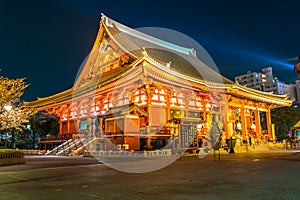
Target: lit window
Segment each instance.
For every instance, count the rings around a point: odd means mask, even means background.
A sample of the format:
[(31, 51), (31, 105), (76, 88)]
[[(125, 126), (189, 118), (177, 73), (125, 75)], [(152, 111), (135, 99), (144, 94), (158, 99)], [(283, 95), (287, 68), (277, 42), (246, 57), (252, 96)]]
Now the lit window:
[(152, 100), (158, 100), (158, 95), (153, 95)]
[(171, 100), (171, 103), (176, 103), (176, 98), (174, 96)]
[(146, 95), (142, 95), (141, 97), (141, 101), (145, 101), (147, 99)]
[(183, 100), (182, 99), (178, 99), (178, 103), (180, 104), (184, 104)]
[(80, 120), (79, 127), (80, 130), (87, 130), (87, 121), (85, 118), (84, 120)]
[(165, 90), (164, 92), (163, 88), (160, 92), (160, 94), (165, 94)]

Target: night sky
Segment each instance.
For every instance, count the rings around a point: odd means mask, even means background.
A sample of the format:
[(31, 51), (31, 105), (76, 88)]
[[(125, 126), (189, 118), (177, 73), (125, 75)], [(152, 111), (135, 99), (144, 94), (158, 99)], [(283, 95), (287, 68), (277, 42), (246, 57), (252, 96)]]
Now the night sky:
[(180, 1), (165, 1), (161, 0), (139, 1), (129, 0), (125, 1), (97, 0), (22, 0), (18, 1), (12, 0), (0, 0), (0, 63), (1, 75), (13, 78), (26, 77), (30, 86), (25, 92), (23, 100), (28, 101), (54, 94), (72, 87), (78, 70), (82, 62), (89, 52), (95, 39), (99, 26), (100, 13), (102, 13), (121, 23), (133, 28), (148, 27), (161, 27), (175, 30), (185, 34), (194, 39), (205, 48), (217, 65), (221, 73), (229, 79), (234, 80), (234, 76), (250, 71), (258, 71), (267, 66), (273, 66), (273, 72), (280, 80), (291, 83), (300, 78), (293, 70), (293, 65), (297, 62), (294, 58), (300, 55), (300, 35), (299, 14), (300, 2), (295, 0), (273, 2), (260, 0), (242, 1), (194, 1), (190, 0)]

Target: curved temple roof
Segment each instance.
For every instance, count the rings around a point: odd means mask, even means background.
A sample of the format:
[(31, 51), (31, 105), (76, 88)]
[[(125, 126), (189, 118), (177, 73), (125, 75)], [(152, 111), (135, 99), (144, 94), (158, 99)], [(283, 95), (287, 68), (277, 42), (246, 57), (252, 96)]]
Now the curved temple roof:
[(187, 48), (170, 43), (165, 41), (146, 34), (134, 29), (130, 28), (103, 15), (102, 16), (101, 20), (103, 25), (112, 38), (127, 52), (137, 58), (141, 55), (144, 48), (146, 49), (148, 55), (164, 65), (170, 64), (170, 69), (191, 77), (199, 79), (205, 82), (219, 83), (232, 84), (232, 81), (224, 77), (205, 64), (200, 60), (196, 56), (195, 50), (191, 48)]
[(30, 102), (25, 102), (25, 105), (40, 107), (69, 100), (71, 99), (75, 91), (81, 94), (83, 90), (89, 91), (86, 88), (95, 88), (97, 85), (107, 83), (121, 76), (127, 71), (134, 70), (135, 63), (143, 57), (156, 61), (154, 64), (158, 66), (165, 66), (165, 72), (174, 73), (178, 76), (189, 77), (197, 82), (205, 85), (208, 87), (218, 87), (226, 89), (226, 93), (238, 96), (241, 98), (247, 98), (256, 101), (260, 101), (275, 104), (278, 106), (290, 106), (293, 100), (288, 100), (286, 95), (276, 95), (269, 93), (263, 92), (248, 88), (233, 82), (220, 74), (209, 67), (196, 57), (196, 53), (194, 49), (182, 47), (159, 39), (128, 27), (113, 20), (104, 15), (102, 15), (98, 34), (91, 52), (97, 49), (97, 53), (101, 42), (103, 31), (107, 34), (109, 38), (115, 42), (124, 52), (132, 58), (131, 63), (128, 63), (127, 67), (118, 69), (110, 73), (101, 75), (101, 81), (90, 82), (87, 84), (81, 84), (88, 73), (90, 73), (93, 68), (99, 69), (98, 66), (90, 66), (95, 65), (98, 54), (95, 56), (91, 54), (82, 70), (80, 75), (72, 88), (51, 96), (43, 98), (38, 98), (37, 100)]

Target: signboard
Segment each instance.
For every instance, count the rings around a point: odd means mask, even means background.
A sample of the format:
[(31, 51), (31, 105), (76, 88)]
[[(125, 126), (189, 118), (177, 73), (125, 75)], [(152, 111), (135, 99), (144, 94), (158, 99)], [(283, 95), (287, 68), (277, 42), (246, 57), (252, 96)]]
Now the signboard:
[(196, 136), (197, 131), (197, 127), (194, 125), (182, 125), (180, 126), (181, 138), (181, 147), (185, 148), (192, 147), (196, 147), (197, 145), (196, 146), (197, 134)]

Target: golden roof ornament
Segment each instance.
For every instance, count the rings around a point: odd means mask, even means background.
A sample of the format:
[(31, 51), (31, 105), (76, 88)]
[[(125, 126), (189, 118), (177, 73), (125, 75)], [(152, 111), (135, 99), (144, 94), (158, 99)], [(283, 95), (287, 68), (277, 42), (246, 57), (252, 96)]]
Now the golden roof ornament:
[(107, 27), (113, 27), (113, 25), (108, 17), (103, 13), (101, 13), (101, 18), (103, 22), (104, 22)]
[(170, 69), (171, 63), (171, 61), (166, 64), (166, 68)]
[(145, 47), (143, 47), (142, 50), (142, 55), (144, 56), (148, 56), (147, 52), (146, 51)]

